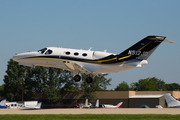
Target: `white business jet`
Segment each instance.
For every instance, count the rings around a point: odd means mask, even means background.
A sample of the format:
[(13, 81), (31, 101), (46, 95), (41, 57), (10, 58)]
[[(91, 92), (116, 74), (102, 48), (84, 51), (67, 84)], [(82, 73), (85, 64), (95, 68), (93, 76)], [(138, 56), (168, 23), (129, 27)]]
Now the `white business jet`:
[(86, 82), (90, 84), (93, 80), (91, 76), (92, 75), (104, 74), (123, 71), (126, 70), (138, 67), (139, 68), (143, 68), (143, 64), (144, 65), (148, 64), (147, 59), (154, 51), (160, 44), (163, 41), (173, 43), (175, 42), (164, 39), (167, 37), (157, 36), (148, 36), (135, 44), (126, 50), (119, 54), (110, 53), (97, 51), (85, 50), (71, 49), (65, 48), (51, 47), (47, 47), (35, 52), (29, 52), (18, 54), (14, 56), (13, 55), (13, 60), (19, 62), (20, 65), (29, 66), (29, 67), (38, 66), (53, 67), (68, 70), (72, 72), (73, 73), (75, 82), (79, 82), (81, 79), (81, 75), (80, 77), (79, 73), (85, 73), (87, 77), (86, 78)]

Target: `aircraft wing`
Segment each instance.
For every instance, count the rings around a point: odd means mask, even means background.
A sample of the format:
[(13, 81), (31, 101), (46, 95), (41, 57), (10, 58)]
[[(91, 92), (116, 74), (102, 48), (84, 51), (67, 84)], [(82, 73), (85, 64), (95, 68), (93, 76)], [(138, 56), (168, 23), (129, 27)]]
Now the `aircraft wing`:
[(73, 63), (67, 62), (63, 64), (69, 69), (67, 70), (71, 71), (74, 75), (80, 73), (78, 72), (83, 73), (87, 74), (85, 75), (91, 74), (98, 75), (94, 73), (93, 72), (93, 71), (89, 69), (87, 69), (89, 68), (82, 64)]
[(177, 100), (173, 97), (172, 97), (170, 93), (166, 93), (168, 94), (164, 94), (165, 99), (168, 106), (169, 107), (173, 107), (180, 106), (180, 101)]

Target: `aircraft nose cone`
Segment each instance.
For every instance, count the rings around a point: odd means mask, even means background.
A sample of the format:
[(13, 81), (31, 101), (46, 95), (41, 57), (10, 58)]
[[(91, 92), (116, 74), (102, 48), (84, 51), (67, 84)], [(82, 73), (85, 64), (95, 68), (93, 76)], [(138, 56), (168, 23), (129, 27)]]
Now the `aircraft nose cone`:
[(14, 55), (13, 58), (14, 61), (18, 61), (19, 60), (19, 56), (18, 55)]

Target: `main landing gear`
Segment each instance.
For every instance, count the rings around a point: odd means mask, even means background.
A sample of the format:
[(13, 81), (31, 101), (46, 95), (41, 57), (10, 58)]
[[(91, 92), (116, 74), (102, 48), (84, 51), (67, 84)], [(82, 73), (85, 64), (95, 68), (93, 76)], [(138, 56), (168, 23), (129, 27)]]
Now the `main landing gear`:
[(88, 83), (92, 83), (93, 80), (92, 77), (88, 76), (86, 78), (86, 82)]
[[(81, 80), (81, 76), (77, 74), (77, 75), (74, 76), (74, 78), (75, 82), (79, 82)], [(88, 74), (86, 77), (86, 82), (88, 83), (92, 83), (93, 80), (92, 77), (91, 78)]]
[(79, 75), (75, 75), (74, 78), (75, 82), (79, 82), (81, 80), (81, 76)]

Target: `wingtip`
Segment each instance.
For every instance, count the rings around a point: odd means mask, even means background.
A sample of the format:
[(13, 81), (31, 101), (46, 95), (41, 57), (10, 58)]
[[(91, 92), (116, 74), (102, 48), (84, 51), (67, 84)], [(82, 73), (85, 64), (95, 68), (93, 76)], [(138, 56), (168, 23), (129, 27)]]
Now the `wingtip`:
[(173, 43), (177, 43), (175, 41), (171, 41), (166, 39), (163, 40), (166, 42)]

